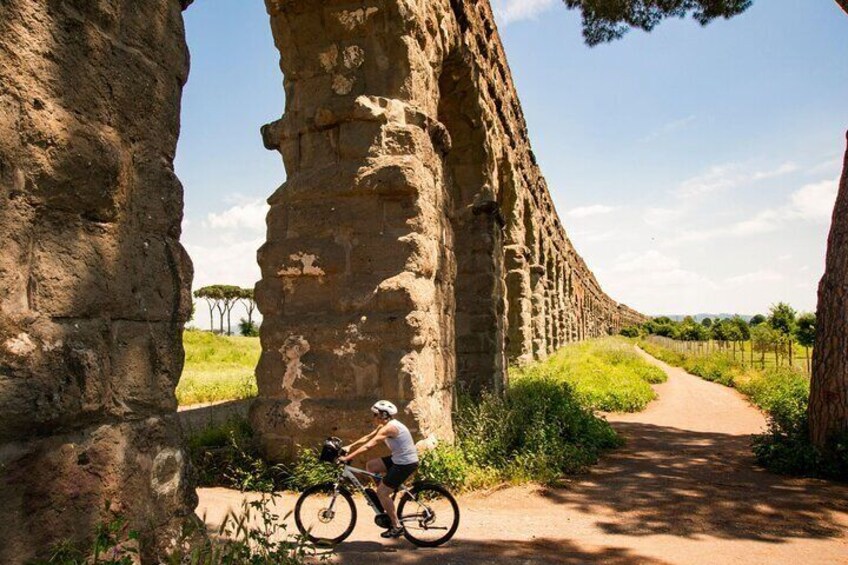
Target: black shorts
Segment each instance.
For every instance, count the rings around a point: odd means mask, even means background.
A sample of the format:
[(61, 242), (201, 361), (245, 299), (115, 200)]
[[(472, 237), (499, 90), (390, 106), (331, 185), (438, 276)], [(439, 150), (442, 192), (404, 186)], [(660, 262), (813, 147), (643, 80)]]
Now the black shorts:
[(404, 464), (393, 464), (391, 456), (381, 458), (387, 470), (387, 472), (381, 482), (393, 489), (399, 488), (403, 482), (411, 476), (415, 472), (419, 465), (418, 463)]

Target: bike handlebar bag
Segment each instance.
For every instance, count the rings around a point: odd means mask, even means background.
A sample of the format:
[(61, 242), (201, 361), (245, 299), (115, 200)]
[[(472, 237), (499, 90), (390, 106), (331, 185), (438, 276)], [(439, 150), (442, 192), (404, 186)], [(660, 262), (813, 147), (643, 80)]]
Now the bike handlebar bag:
[(322, 450), (319, 459), (319, 461), (333, 463), (340, 456), (342, 448), (342, 443), (339, 438), (331, 437), (324, 441), (322, 445)]

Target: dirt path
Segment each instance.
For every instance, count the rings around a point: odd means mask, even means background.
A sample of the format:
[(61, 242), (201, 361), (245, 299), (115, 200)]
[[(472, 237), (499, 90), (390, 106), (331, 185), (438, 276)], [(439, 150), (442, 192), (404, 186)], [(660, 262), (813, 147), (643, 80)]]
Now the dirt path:
[[(586, 563), (707, 564), (758, 563), (848, 564), (848, 487), (822, 481), (780, 477), (755, 468), (750, 454), (749, 435), (765, 428), (764, 417), (734, 390), (708, 382), (645, 356), (668, 372), (669, 382), (655, 387), (660, 397), (641, 414), (609, 414), (609, 419), (628, 441), (626, 446), (604, 458), (593, 471), (563, 488), (520, 487), (461, 497), (462, 523), (455, 539), (445, 547), (434, 550), (417, 550), (405, 541), (380, 541), (378, 528), (369, 519), (370, 511), (361, 504), (360, 520), (350, 540), (340, 546), (333, 562), (348, 564), (368, 564), (376, 562), (461, 564), (474, 563)], [(209, 524), (218, 524), (229, 507), (239, 507), (241, 494), (223, 489), (201, 489), (199, 515), (206, 513)], [(293, 508), (294, 497), (282, 498), (281, 510)]]

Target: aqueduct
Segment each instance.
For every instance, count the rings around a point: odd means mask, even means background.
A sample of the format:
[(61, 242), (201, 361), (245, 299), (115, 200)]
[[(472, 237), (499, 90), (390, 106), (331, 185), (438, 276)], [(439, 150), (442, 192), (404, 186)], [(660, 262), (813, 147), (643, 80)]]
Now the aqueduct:
[[(285, 79), (284, 118), (261, 129), (267, 148), (281, 151), (288, 179), (270, 199), (267, 242), (259, 251), (263, 352), (257, 371), (260, 394), (250, 415), (270, 455), (282, 456), (339, 428), (351, 432), (362, 425), (363, 409), (378, 396), (396, 400), (423, 436), (451, 437), (451, 405), (458, 390), (473, 394), (504, 387), (508, 365), (540, 358), (568, 342), (610, 333), (642, 317), (606, 295), (567, 238), (531, 149), (522, 112), (488, 2), (479, 0), (266, 0)], [(181, 443), (174, 390), (182, 369), (181, 331), (190, 311), (191, 262), (179, 243), (183, 190), (173, 171), (182, 87), (189, 73), (182, 15), (190, 0), (0, 0), (0, 435), (0, 517), (0, 562), (23, 562), (59, 539), (85, 539), (109, 499), (143, 531), (142, 545), (148, 561), (171, 546), (193, 514), (195, 499)]]

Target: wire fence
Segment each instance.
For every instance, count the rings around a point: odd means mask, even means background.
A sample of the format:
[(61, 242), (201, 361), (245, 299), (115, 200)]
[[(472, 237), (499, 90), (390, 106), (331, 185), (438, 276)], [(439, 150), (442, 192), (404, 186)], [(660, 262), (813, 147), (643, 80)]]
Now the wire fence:
[(790, 349), (788, 345), (781, 345), (765, 348), (756, 348), (751, 341), (689, 341), (677, 340), (663, 336), (649, 335), (645, 339), (650, 342), (681, 354), (693, 356), (705, 356), (718, 353), (726, 355), (745, 366), (763, 369), (768, 368), (790, 368), (810, 374), (812, 350), (795, 345)]

